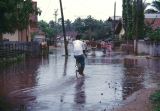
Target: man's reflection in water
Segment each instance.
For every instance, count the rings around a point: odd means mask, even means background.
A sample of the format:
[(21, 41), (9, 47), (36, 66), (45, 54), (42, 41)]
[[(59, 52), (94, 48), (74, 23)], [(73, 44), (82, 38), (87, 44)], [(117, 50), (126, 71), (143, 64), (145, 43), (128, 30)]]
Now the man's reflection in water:
[(78, 78), (77, 81), (75, 88), (75, 95), (74, 99), (75, 103), (80, 104), (82, 104), (86, 102), (85, 88), (84, 84), (85, 85), (84, 83), (85, 79), (85, 77), (81, 77), (83, 78)]

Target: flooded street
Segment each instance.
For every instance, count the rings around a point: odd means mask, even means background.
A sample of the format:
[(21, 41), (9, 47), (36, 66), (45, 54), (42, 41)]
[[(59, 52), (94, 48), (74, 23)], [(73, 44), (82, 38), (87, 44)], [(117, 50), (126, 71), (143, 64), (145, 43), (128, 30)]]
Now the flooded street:
[(94, 57), (90, 53), (86, 59), (85, 76), (77, 79), (75, 73), (75, 60), (70, 50), (70, 54), (72, 55), (67, 58), (63, 57), (64, 51), (60, 48), (56, 49), (53, 49), (48, 57), (34, 58), (25, 60), (18, 64), (16, 64), (7, 69), (1, 69), (0, 74), (0, 97), (4, 98), (3, 100), (7, 101), (7, 103), (13, 107), (14, 111), (18, 111), (21, 109), (25, 111), (100, 111), (109, 110), (116, 106), (121, 105), (123, 101), (129, 96), (135, 92), (143, 88), (156, 87), (160, 84), (160, 59), (148, 59), (144, 57), (139, 57), (127, 56), (120, 52), (112, 52), (105, 55), (100, 51), (96, 51)]

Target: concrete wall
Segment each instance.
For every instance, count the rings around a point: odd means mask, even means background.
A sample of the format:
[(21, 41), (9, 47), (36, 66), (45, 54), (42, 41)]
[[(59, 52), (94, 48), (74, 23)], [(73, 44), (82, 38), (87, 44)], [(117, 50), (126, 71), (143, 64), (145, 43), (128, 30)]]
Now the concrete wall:
[[(3, 34), (3, 37), (4, 39), (8, 39), (9, 41), (21, 41), (21, 42), (31, 41), (31, 39), (30, 39), (29, 31), (23, 30), (23, 31), (19, 31), (17, 30), (15, 31), (15, 33), (11, 34), (10, 33), (7, 33), (7, 34)], [(27, 37), (28, 36), (28, 38)], [(27, 40), (28, 39), (28, 40)]]
[(138, 54), (144, 54), (154, 56), (160, 56), (160, 43), (156, 44), (157, 43), (149, 42), (147, 40), (147, 42), (143, 40), (139, 40), (138, 45)]
[(10, 41), (18, 41), (19, 40), (18, 36), (19, 38), (19, 34), (17, 30), (14, 34), (10, 34), (10, 33), (3, 34), (3, 38), (6, 39), (8, 39)]

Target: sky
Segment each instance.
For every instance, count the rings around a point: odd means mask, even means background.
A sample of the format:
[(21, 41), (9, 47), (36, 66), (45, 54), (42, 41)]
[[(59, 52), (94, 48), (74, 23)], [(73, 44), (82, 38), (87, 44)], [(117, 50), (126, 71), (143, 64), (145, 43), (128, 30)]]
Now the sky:
[[(89, 15), (90, 15), (94, 18), (98, 20), (105, 20), (109, 17), (114, 15), (114, 4), (116, 1), (116, 16), (122, 16), (122, 0), (62, 0), (63, 9), (64, 17), (65, 21), (66, 19), (70, 19), (72, 21), (73, 21), (78, 17), (85, 18)], [(57, 18), (61, 18), (60, 8), (59, 1), (60, 0), (34, 0), (32, 1), (37, 1), (38, 6), (42, 11), (41, 17), (40, 15), (38, 18), (38, 20), (43, 20), (48, 22), (51, 20), (53, 20), (54, 22), (55, 18), (54, 13), (57, 8), (58, 10), (58, 14)], [(145, 0), (148, 2), (153, 1), (151, 0)]]

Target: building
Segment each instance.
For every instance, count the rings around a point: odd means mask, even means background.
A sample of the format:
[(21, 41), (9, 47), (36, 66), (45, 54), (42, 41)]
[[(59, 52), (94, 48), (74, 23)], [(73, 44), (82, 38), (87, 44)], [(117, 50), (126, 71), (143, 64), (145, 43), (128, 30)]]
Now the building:
[(122, 39), (123, 34), (124, 36), (125, 31), (123, 27), (122, 21), (122, 17), (120, 16), (115, 16), (115, 19), (114, 17), (110, 17), (109, 16), (108, 21), (112, 22), (112, 30), (116, 38), (121, 39)]
[(154, 29), (159, 28), (160, 26), (160, 14), (145, 14), (145, 24), (150, 26)]
[[(37, 28), (38, 19), (37, 15), (34, 13), (32, 13), (31, 15), (30, 13), (29, 22), (28, 28), (25, 29), (21, 31), (20, 30), (16, 30), (14, 34), (8, 34), (10, 33), (6, 34), (3, 34), (3, 39), (6, 39), (10, 41), (19, 41), (23, 42), (27, 41), (31, 41), (32, 37), (32, 34), (36, 33), (37, 31), (38, 33), (38, 26)], [(34, 10), (35, 9), (37, 8), (37, 2), (33, 1), (35, 2), (32, 2)]]
[(115, 32), (114, 33), (117, 38), (122, 39), (124, 34), (125, 34), (125, 32), (122, 22), (121, 18), (117, 24), (116, 23)]

